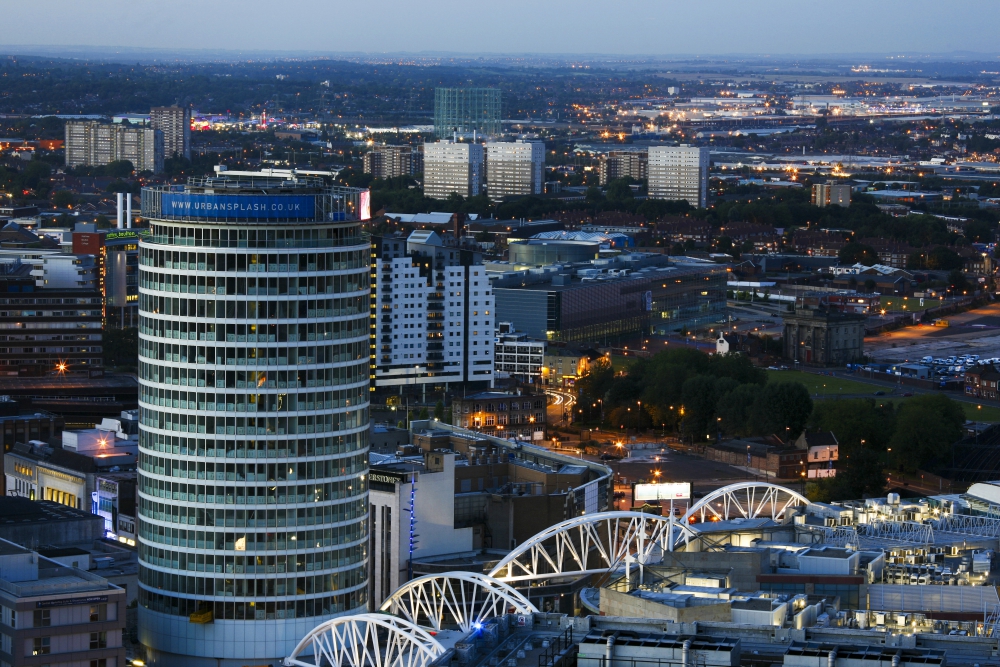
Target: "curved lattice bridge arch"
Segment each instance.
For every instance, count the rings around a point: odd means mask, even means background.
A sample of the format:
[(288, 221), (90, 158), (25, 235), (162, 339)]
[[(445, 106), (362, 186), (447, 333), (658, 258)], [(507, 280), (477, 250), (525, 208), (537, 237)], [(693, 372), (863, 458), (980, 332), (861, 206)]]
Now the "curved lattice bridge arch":
[(504, 582), (532, 580), (605, 572), (631, 559), (641, 564), (656, 561), (658, 552), (672, 551), (683, 541), (685, 545), (694, 535), (694, 530), (670, 517), (663, 517), (646, 513), (623, 511), (611, 511), (575, 517), (552, 526), (540, 532), (513, 550), (490, 571), (489, 576)]
[(768, 518), (777, 521), (783, 519), (789, 509), (808, 504), (808, 499), (794, 490), (767, 482), (743, 482), (722, 487), (705, 496), (691, 506), (682, 519), (685, 524), (689, 523), (692, 517), (697, 517), (701, 522), (714, 517), (718, 520)]
[(381, 606), (381, 611), (397, 615), (413, 623), (439, 631), (448, 626), (457, 626), (466, 633), (474, 628), (484, 620), (511, 612), (519, 614), (537, 613), (538, 609), (522, 594), (507, 584), (480, 573), (464, 572), (450, 572), (438, 575), (427, 575), (408, 582), (396, 590)]
[(319, 625), (306, 635), (284, 661), (285, 667), (401, 667), (425, 667), (445, 653), (444, 647), (425, 630), (403, 619), (381, 614), (356, 614), (332, 619)]

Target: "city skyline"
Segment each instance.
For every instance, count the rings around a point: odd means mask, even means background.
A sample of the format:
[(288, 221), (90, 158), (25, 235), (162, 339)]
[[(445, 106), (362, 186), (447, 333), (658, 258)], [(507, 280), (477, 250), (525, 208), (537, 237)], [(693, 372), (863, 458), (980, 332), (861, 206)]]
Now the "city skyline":
[[(243, 57), (269, 53), (328, 54), (362, 53), (539, 54), (605, 54), (659, 56), (755, 55), (760, 56), (915, 56), (939, 54), (997, 54), (994, 37), (1000, 25), (1000, 17), (985, 0), (961, 0), (949, 4), (947, 13), (928, 0), (882, 2), (874, 5), (853, 0), (838, 3), (834, 12), (842, 20), (831, 20), (831, 6), (782, 0), (763, 6), (724, 0), (707, 9), (691, 3), (641, 3), (626, 12), (609, 12), (606, 5), (588, 0), (571, 8), (532, 4), (519, 0), (503, 4), (459, 5), (451, 1), (439, 3), (434, 12), (417, 11), (396, 0), (380, 0), (367, 9), (382, 22), (368, 30), (329, 31), (352, 8), (343, 3), (319, 3), (306, 0), (301, 10), (315, 18), (307, 22), (275, 16), (267, 4), (254, 0), (242, 3), (239, 14), (228, 8), (182, 1), (170, 13), (154, 14), (119, 0), (85, 3), (51, 0), (6, 8), (9, 21), (18, 26), (17, 43), (7, 41), (4, 50), (12, 54), (25, 46), (30, 52), (53, 53), (82, 48), (145, 49), (179, 53), (189, 49), (241, 52)], [(116, 16), (120, 28), (110, 36), (103, 23), (109, 12)], [(152, 18), (160, 27), (153, 34), (142, 28)], [(55, 25), (41, 18), (59, 14), (64, 20)], [(490, 24), (488, 32), (475, 29)]]

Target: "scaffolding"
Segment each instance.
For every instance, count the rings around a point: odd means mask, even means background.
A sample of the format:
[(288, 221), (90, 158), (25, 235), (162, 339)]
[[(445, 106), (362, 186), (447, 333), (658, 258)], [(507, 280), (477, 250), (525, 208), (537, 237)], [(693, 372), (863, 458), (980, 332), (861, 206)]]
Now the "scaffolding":
[(486, 138), (498, 137), (501, 133), (501, 90), (492, 88), (435, 88), (434, 127), (436, 136), (441, 139), (448, 139), (457, 136), (461, 138), (476, 136)]

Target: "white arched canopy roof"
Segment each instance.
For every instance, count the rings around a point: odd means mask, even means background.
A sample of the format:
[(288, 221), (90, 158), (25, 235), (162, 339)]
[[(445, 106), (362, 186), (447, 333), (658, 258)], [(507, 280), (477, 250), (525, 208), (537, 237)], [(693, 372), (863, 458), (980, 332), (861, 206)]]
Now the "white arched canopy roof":
[(356, 614), (336, 618), (322, 623), (306, 635), (283, 662), (286, 667), (402, 667), (426, 667), (445, 652), (444, 647), (425, 630), (403, 619), (383, 614)]
[(623, 563), (630, 557), (641, 563), (653, 562), (659, 553), (672, 551), (682, 542), (686, 543), (695, 534), (688, 526), (673, 519), (646, 513), (622, 511), (611, 511), (575, 517), (552, 526), (538, 533), (514, 549), (492, 569), (488, 576), (507, 582), (541, 579), (604, 572)]
[(445, 624), (456, 625), (463, 631), (467, 632), (473, 629), (484, 620), (511, 612), (521, 614), (537, 613), (537, 609), (527, 598), (510, 586), (484, 574), (469, 572), (451, 572), (443, 574), (422, 576), (404, 584), (381, 604), (381, 611), (394, 614), (416, 624), (429, 626), (436, 630), (441, 630)]
[(692, 505), (682, 519), (685, 524), (693, 517), (698, 517), (700, 521), (705, 521), (707, 517), (716, 517), (720, 520), (766, 518), (777, 521), (785, 517), (787, 510), (809, 503), (808, 499), (794, 490), (767, 482), (742, 482), (720, 488), (705, 496)]

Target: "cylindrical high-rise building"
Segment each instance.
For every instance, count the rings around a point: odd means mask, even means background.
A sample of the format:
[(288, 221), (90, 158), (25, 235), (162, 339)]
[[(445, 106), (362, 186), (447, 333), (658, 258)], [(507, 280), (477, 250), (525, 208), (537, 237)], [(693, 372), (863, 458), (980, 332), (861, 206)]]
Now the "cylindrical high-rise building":
[(225, 173), (180, 187), (146, 188), (142, 195), (142, 214), (150, 224), (140, 243), (140, 291), (139, 632), (151, 664), (217, 667), (277, 664), (309, 630), (328, 618), (366, 608), (369, 348), (369, 248), (360, 235), (360, 212), (367, 204), (367, 191), (327, 186), (318, 179)]

